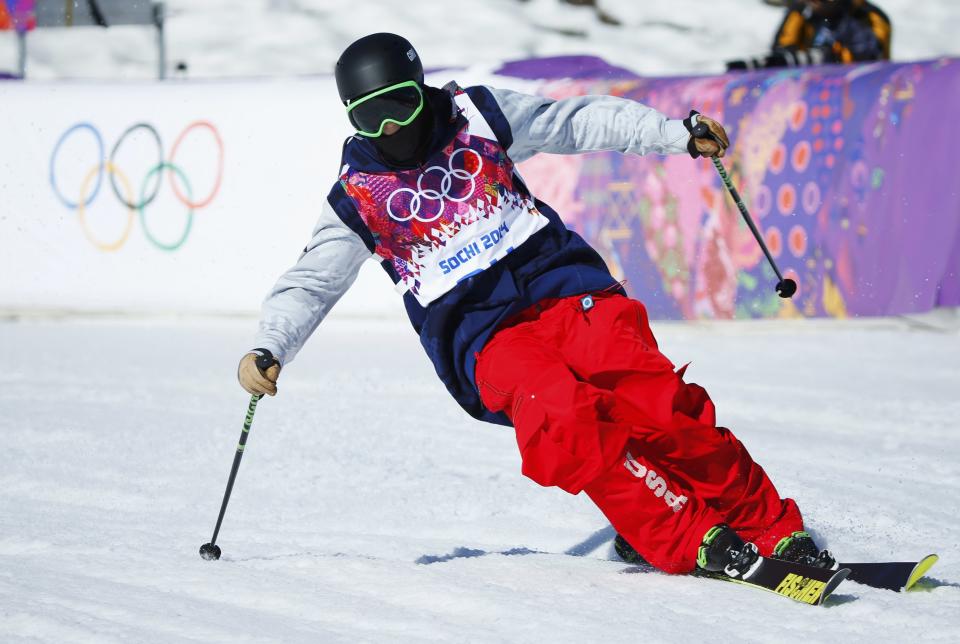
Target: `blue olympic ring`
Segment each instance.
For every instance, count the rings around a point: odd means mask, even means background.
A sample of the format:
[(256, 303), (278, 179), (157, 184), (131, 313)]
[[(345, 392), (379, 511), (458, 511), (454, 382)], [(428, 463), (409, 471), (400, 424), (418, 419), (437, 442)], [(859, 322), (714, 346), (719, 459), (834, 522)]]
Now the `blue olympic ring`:
[(67, 129), (58, 140), (50, 157), (49, 172), (49, 180), (54, 193), (63, 204), (69, 208), (75, 210), (80, 206), (80, 202), (71, 202), (63, 195), (56, 184), (55, 171), (55, 164), (60, 148), (67, 138), (75, 131), (82, 129), (89, 130), (95, 137), (99, 148), (100, 170), (97, 177), (96, 185), (90, 195), (83, 204), (84, 208), (89, 206), (97, 195), (102, 183), (103, 175), (103, 161), (105, 157), (105, 146), (99, 130), (91, 124), (86, 122), (80, 122)]

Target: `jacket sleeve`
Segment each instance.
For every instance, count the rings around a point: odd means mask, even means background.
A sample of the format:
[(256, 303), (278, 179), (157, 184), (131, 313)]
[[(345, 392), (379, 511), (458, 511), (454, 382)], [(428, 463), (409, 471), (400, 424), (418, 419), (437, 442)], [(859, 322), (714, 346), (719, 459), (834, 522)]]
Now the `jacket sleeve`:
[(281, 276), (263, 302), (259, 327), (253, 346), (270, 350), (282, 365), (293, 358), (334, 305), (353, 283), (364, 260), (370, 258), (372, 254), (360, 237), (341, 221), (326, 199), (311, 239), (296, 264)]
[(567, 154), (605, 150), (639, 154), (655, 153), (669, 154), (686, 152), (689, 133), (681, 120), (670, 119), (653, 109), (630, 99), (608, 96), (582, 96), (556, 100), (546, 97), (529, 95), (509, 90), (489, 88), (511, 130), (512, 140), (508, 153), (514, 161), (522, 161), (539, 152)]

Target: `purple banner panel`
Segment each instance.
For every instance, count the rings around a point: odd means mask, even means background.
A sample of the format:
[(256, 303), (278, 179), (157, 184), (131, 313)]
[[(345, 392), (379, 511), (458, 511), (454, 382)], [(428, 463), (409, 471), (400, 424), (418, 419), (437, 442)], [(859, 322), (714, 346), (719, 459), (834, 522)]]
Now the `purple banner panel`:
[[(782, 271), (797, 281), (800, 290), (792, 300), (782, 301), (773, 290), (776, 279), (709, 160), (692, 160), (688, 156), (650, 157), (604, 153), (576, 156), (537, 155), (519, 168), (532, 188), (600, 251), (617, 276), (628, 280), (627, 288), (659, 318), (700, 318), (895, 315), (960, 304), (960, 165), (955, 162), (948, 117), (960, 104), (960, 58), (917, 63), (831, 66), (693, 78), (627, 78), (616, 68), (600, 69), (595, 78), (582, 77), (583, 61), (575, 58), (566, 79), (553, 58), (542, 65), (543, 93), (557, 98), (586, 94), (613, 94), (635, 99), (679, 119), (693, 108), (724, 123), (734, 142), (724, 162)], [(538, 60), (511, 64), (528, 78), (536, 76)]]
[(611, 65), (601, 58), (589, 56), (559, 56), (507, 62), (495, 73), (499, 75), (535, 80), (562, 79), (590, 79), (594, 81), (605, 80), (637, 79), (637, 75), (632, 71)]

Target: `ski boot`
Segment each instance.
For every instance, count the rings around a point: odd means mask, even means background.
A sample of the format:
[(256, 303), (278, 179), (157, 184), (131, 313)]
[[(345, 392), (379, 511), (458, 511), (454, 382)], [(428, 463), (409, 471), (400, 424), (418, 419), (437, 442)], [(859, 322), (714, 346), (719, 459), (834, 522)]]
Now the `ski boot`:
[(618, 556), (626, 563), (634, 565), (649, 565), (647, 561), (618, 533), (614, 542), (614, 548)]
[(837, 570), (840, 566), (828, 550), (819, 550), (811, 536), (806, 531), (797, 531), (780, 540), (775, 547), (772, 557), (783, 560), (798, 563), (829, 570)]
[(733, 578), (747, 578), (762, 562), (757, 547), (751, 543), (745, 543), (734, 530), (725, 524), (718, 524), (707, 531), (698, 550), (697, 567), (704, 571), (714, 573), (722, 573)]

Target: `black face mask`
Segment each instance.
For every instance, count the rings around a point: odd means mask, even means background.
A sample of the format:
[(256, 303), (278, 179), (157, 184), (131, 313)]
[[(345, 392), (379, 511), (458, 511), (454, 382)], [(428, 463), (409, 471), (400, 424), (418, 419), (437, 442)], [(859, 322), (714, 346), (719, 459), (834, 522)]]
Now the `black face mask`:
[(423, 162), (434, 133), (434, 113), (429, 99), (425, 97), (424, 107), (414, 121), (407, 125), (402, 127), (394, 134), (370, 139), (387, 165), (399, 167), (413, 167)]

